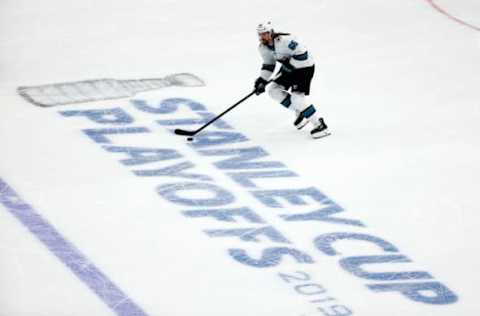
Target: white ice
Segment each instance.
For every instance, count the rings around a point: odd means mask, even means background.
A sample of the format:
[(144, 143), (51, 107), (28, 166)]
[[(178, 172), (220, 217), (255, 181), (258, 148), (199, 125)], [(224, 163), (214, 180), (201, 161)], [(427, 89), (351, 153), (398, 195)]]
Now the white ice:
[[(478, 295), (480, 256), (480, 211), (478, 191), (480, 184), (480, 30), (480, 7), (477, 1), (469, 0), (262, 1), (112, 0), (59, 1), (1, 0), (0, 7), (0, 177), (148, 315), (275, 316), (347, 315), (346, 309), (331, 309), (334, 304), (348, 307), (354, 315), (431, 316), (471, 316), (480, 314)], [(282, 162), (300, 177), (288, 179), (260, 179), (255, 182), (264, 189), (316, 187), (346, 210), (336, 217), (360, 220), (367, 228), (321, 222), (287, 223), (277, 215), (300, 212), (299, 207), (276, 209), (263, 206), (250, 193), (253, 189), (243, 188), (212, 164), (221, 158), (202, 157), (180, 137), (174, 135), (155, 120), (189, 118), (188, 113), (165, 115), (138, 112), (130, 101), (143, 99), (153, 104), (168, 98), (190, 98), (217, 114), (251, 91), (261, 63), (257, 50), (256, 24), (269, 18), (280, 31), (292, 32), (305, 42), (317, 62), (311, 97), (333, 133), (322, 140), (312, 140), (307, 130), (295, 131), (292, 114), (265, 95), (254, 96), (225, 116), (223, 120), (250, 139), (248, 144), (263, 147), (270, 155), (266, 160)], [(31, 232), (0, 203), (0, 316), (41, 316), (120, 315), (117, 308), (108, 305), (39, 241)], [(229, 248), (242, 248), (258, 258), (265, 247), (285, 246), (260, 235), (258, 243), (242, 241), (237, 237), (208, 237), (206, 230), (258, 227), (240, 218), (237, 223), (220, 222), (212, 218), (186, 218), (181, 212), (190, 208), (167, 201), (156, 192), (157, 185), (184, 181), (174, 177), (135, 177), (133, 170), (158, 168), (188, 160), (196, 166), (188, 171), (213, 177), (215, 183), (234, 193), (236, 207), (249, 206), (290, 241), (290, 246), (312, 255), (315, 264), (301, 264), (286, 255), (276, 267), (256, 268), (239, 263), (228, 254)], [(394, 244), (412, 262), (365, 266), (371, 272), (426, 271), (458, 296), (458, 302), (438, 306), (413, 301), (397, 292), (377, 293), (365, 287), (370, 284), (389, 283), (356, 277), (339, 265), (340, 256), (326, 256), (313, 245), (314, 237), (333, 232), (358, 232), (380, 237)], [(16, 87), (103, 78), (129, 79), (162, 77), (177, 72), (192, 72), (208, 82), (203, 88), (169, 88), (139, 94), (131, 98), (40, 109), (17, 95)], [(150, 128), (152, 134), (115, 136), (113, 145), (176, 149), (185, 158), (139, 166), (123, 166), (119, 154), (109, 153), (81, 130), (106, 127), (80, 117), (63, 117), (59, 111), (107, 109), (120, 107), (136, 119), (130, 126)], [(335, 244), (344, 256), (385, 255), (379, 248), (348, 240)], [(311, 280), (284, 282), (278, 273), (309, 273)], [(301, 294), (301, 284), (321, 284), (324, 294)], [(199, 192), (192, 192), (190, 198), (199, 198)]]

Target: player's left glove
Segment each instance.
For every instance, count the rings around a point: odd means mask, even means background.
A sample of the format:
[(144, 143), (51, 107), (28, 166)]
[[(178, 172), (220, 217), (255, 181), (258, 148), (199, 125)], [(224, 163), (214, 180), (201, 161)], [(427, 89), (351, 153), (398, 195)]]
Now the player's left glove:
[(292, 74), (295, 68), (288, 62), (287, 63), (283, 63), (280, 70), (283, 74), (288, 75)]
[(293, 66), (290, 62), (290, 59), (282, 59), (284, 60), (279, 60), (280, 64), (281, 62), (281, 67), (279, 72), (283, 75), (289, 75), (293, 72), (295, 68)]

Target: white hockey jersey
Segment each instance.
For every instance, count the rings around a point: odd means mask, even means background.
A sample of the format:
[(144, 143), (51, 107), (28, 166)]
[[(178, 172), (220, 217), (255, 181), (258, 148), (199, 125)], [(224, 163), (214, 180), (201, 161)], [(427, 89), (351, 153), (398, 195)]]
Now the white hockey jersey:
[(301, 68), (309, 67), (314, 65), (314, 60), (311, 54), (303, 44), (299, 43), (297, 39), (292, 35), (277, 35), (274, 39), (273, 46), (270, 46), (260, 43), (259, 50), (263, 60), (262, 70), (260, 75), (263, 79), (268, 80), (274, 70), (276, 62), (288, 63), (296, 69)]

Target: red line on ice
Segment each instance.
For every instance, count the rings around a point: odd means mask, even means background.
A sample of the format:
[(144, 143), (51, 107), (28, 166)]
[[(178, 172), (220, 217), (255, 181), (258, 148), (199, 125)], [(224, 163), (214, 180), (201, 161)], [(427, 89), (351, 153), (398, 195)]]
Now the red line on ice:
[(432, 0), (426, 0), (433, 8), (442, 14), (446, 16), (450, 19), (456, 21), (456, 22), (473, 29), (477, 31), (480, 31), (480, 27), (470, 24), (454, 16), (438, 5)]

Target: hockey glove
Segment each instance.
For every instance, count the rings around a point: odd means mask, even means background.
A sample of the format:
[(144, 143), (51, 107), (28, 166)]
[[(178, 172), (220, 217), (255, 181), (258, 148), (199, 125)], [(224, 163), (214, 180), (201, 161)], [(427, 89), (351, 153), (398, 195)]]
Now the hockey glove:
[(258, 78), (257, 78), (254, 85), (255, 93), (257, 95), (259, 95), (265, 92), (265, 88), (267, 83), (267, 81), (261, 77), (260, 77)]
[(286, 64), (282, 64), (280, 71), (284, 74), (288, 75), (292, 74), (292, 73), (294, 69), (294, 67), (289, 63), (284, 63)]

